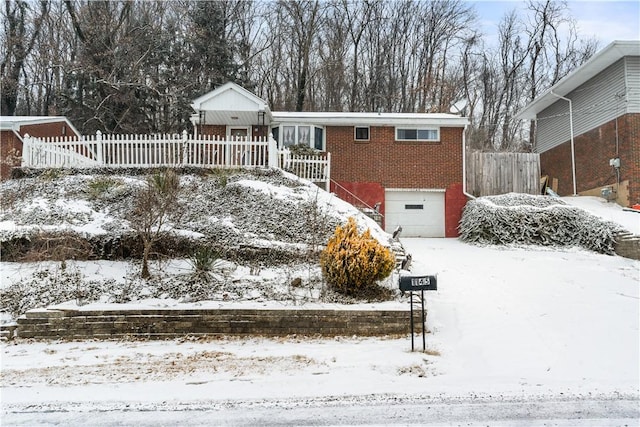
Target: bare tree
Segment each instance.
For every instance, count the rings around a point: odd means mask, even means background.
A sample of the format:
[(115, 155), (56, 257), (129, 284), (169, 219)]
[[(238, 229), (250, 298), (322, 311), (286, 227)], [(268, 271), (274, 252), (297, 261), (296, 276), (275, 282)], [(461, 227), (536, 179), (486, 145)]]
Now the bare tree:
[(32, 3), (20, 0), (5, 0), (3, 14), (3, 43), (2, 56), (0, 64), (0, 114), (11, 116), (15, 114), (19, 99), (20, 79), (21, 74), (24, 70), (24, 63), (31, 52), (38, 38), (42, 23), (48, 12), (49, 4), (48, 0), (42, 0), (37, 3), (38, 11), (32, 11)]
[(151, 277), (148, 264), (152, 249), (155, 244), (168, 234), (167, 227), (170, 221), (176, 220), (181, 210), (179, 203), (180, 185), (178, 175), (170, 169), (161, 173), (157, 173), (147, 178), (145, 185), (137, 192), (134, 206), (129, 217), (130, 224), (137, 233), (143, 243), (143, 253), (141, 277), (145, 279)]

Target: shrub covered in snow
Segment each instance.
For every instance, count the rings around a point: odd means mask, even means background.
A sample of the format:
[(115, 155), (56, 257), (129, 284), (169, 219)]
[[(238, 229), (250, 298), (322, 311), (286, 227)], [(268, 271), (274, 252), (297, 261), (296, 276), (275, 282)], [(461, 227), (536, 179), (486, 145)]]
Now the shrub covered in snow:
[(372, 238), (368, 229), (363, 233), (358, 233), (357, 224), (353, 218), (349, 218), (346, 225), (337, 227), (336, 231), (329, 241), (326, 248), (321, 254), (320, 262), (323, 275), (328, 284), (336, 291), (347, 295), (366, 295), (370, 293), (370, 289), (377, 286), (377, 282), (389, 276), (393, 270), (395, 263), (394, 257), (389, 249), (381, 245), (376, 239)]
[(568, 205), (560, 199), (544, 196), (511, 193), (506, 195), (481, 197), (468, 202), (464, 210), (459, 227), (461, 240), (472, 243), (504, 245), (513, 244), (555, 246), (578, 246), (601, 253), (614, 254), (614, 235), (621, 229), (618, 225), (601, 219), (582, 209)]
[[(180, 192), (175, 205), (181, 207), (180, 214), (161, 228), (162, 239), (153, 242), (153, 253), (165, 256), (188, 256), (192, 248), (204, 244), (213, 246), (227, 257), (233, 259), (252, 257), (251, 252), (274, 253), (263, 257), (267, 261), (279, 262), (304, 258), (308, 252), (325, 245), (337, 225), (350, 215), (359, 215), (358, 220), (363, 223), (368, 219), (354, 208), (308, 182), (278, 170), (195, 170), (180, 170)], [(44, 255), (52, 252), (51, 238), (64, 235), (87, 243), (91, 249), (87, 254), (75, 256), (68, 259), (97, 259), (140, 258), (143, 253), (136, 220), (144, 217), (134, 210), (141, 191), (148, 187), (147, 181), (163, 171), (135, 170), (108, 170), (67, 170), (54, 174), (46, 174), (41, 171), (24, 171), (24, 178), (1, 182), (0, 239), (4, 259), (17, 261), (55, 259)], [(40, 243), (46, 236), (49, 243), (47, 252), (40, 251)], [(385, 234), (377, 228), (375, 236)]]

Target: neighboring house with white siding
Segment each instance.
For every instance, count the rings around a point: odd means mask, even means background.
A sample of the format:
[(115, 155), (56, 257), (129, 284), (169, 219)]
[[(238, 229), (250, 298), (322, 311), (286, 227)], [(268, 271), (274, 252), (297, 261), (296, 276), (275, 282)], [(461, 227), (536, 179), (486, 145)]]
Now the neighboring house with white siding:
[(560, 195), (583, 194), (600, 195), (610, 191), (620, 205), (627, 206), (640, 203), (640, 40), (627, 41), (614, 41), (525, 107), (516, 117), (536, 121), (534, 151), (541, 154), (541, 174), (558, 180), (558, 191)]

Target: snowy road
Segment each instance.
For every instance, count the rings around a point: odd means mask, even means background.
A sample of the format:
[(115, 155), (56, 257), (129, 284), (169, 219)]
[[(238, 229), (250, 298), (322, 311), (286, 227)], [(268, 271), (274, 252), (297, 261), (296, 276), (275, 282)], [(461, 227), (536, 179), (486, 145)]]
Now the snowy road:
[(382, 396), (346, 397), (317, 399), (234, 402), (206, 402), (183, 404), (130, 405), (125, 403), (93, 407), (90, 412), (67, 406), (61, 407), (46, 405), (23, 409), (3, 416), (3, 425), (56, 425), (79, 426), (85, 425), (100, 426), (127, 425), (146, 426), (169, 425), (192, 426), (214, 425), (225, 426), (252, 426), (261, 425), (280, 426), (321, 425), (410, 425), (433, 426), (462, 424), (468, 425), (517, 426), (544, 425), (573, 426), (609, 426), (636, 425), (640, 414), (637, 400), (618, 396), (614, 398), (593, 397), (544, 399), (507, 400), (500, 397), (468, 399), (434, 398), (430, 396), (396, 397)]
[(427, 352), (411, 352), (409, 338), (233, 338), (202, 340), (47, 342), (19, 341), (2, 344), (2, 425), (327, 425), (533, 425), (640, 425), (640, 297), (639, 262), (577, 250), (566, 251), (481, 248), (470, 246), (453, 239), (407, 239), (402, 241), (414, 258), (413, 274), (438, 274), (438, 291), (427, 294), (428, 321)]

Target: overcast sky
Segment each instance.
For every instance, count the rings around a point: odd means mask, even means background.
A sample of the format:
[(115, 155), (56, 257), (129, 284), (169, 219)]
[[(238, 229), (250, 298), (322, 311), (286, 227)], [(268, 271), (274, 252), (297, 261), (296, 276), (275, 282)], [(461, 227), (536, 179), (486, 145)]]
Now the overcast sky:
[[(577, 24), (580, 35), (587, 38), (594, 36), (600, 41), (600, 49), (614, 40), (640, 40), (640, 1), (636, 0), (630, 1), (614, 1), (602, 0), (600, 1), (569, 1), (568, 5)], [(480, 20), (483, 32), (488, 36), (487, 41), (494, 42), (493, 38), (498, 24), (505, 12), (515, 9), (524, 13), (526, 9), (526, 0), (504, 0), (502, 1), (474, 1)]]

